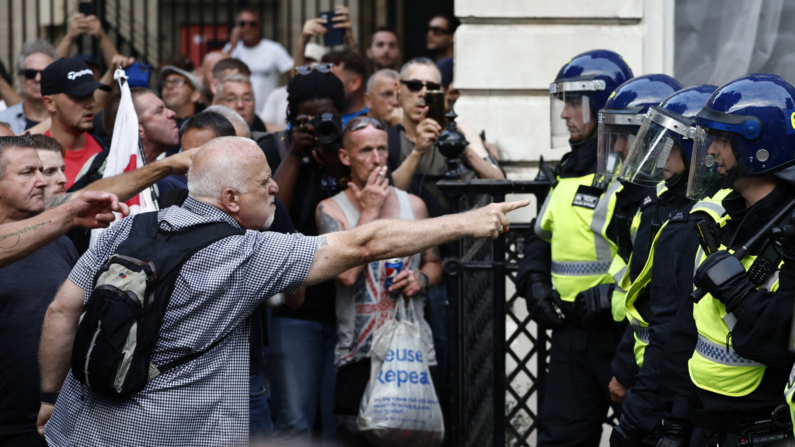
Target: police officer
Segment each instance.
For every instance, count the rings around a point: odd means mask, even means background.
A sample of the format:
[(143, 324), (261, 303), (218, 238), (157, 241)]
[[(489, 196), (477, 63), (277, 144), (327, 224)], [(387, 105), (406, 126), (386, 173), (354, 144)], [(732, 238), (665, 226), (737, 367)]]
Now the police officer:
[[(696, 428), (691, 445), (737, 445), (738, 440), (752, 439), (756, 430), (771, 430), (771, 421), (784, 405), (781, 383), (787, 383), (792, 358), (781, 352), (781, 344), (769, 339), (771, 328), (781, 328), (786, 317), (775, 312), (759, 312), (758, 288), (768, 297), (777, 290), (780, 258), (767, 237), (748, 247), (747, 253), (740, 261), (729, 254), (740, 249), (775, 216), (789, 206), (795, 193), (792, 149), (795, 145), (795, 86), (779, 76), (768, 74), (751, 74), (733, 81), (716, 90), (696, 118), (696, 138), (687, 196), (698, 199), (713, 193), (718, 188), (729, 187), (733, 191), (721, 202), (726, 213), (712, 230), (705, 229), (696, 261), (698, 268), (692, 281), (708, 293), (695, 304), (682, 304), (676, 316), (676, 327), (665, 346), (666, 364), (672, 367), (666, 383), (690, 379), (691, 388), (679, 387), (680, 394), (665, 423), (690, 419)], [(685, 446), (683, 436), (664, 436), (662, 441)], [(679, 356), (689, 348), (690, 357), (685, 364)]]
[(578, 55), (563, 66), (550, 86), (552, 147), (562, 147), (568, 139), (572, 151), (563, 157), (555, 172), (556, 186), (551, 190), (525, 242), (525, 255), (519, 266), (516, 289), (526, 298), (529, 314), (543, 328), (553, 328), (550, 368), (545, 396), (539, 415), (538, 445), (574, 446), (598, 446), (601, 434), (601, 429), (609, 404), (604, 387), (610, 379), (609, 367), (610, 355), (589, 351), (587, 331), (573, 321), (578, 315), (574, 307), (574, 299), (579, 292), (611, 280), (608, 271), (618, 245), (606, 234), (616, 190), (607, 190), (596, 178), (597, 144), (597, 111), (603, 108), (610, 94), (620, 85), (633, 76), (630, 68), (620, 55), (608, 50), (595, 50)]
[[(614, 298), (623, 303), (617, 296), (624, 293), (618, 284), (627, 271), (627, 263), (633, 253), (633, 240), (632, 222), (642, 202), (649, 196), (655, 196), (655, 185), (642, 185), (621, 180), (611, 183), (608, 189), (616, 191), (614, 210), (608, 229), (608, 237), (616, 242), (618, 248), (609, 272), (613, 280), (580, 292), (576, 297), (575, 304), (582, 317), (583, 325), (589, 334), (589, 347), (601, 353), (613, 354), (626, 326), (623, 315), (623, 304), (619, 313), (613, 312), (612, 303)], [(598, 159), (597, 180), (606, 184), (615, 178), (634, 142), (644, 117), (650, 106), (657, 105), (667, 97), (682, 88), (678, 81), (664, 74), (652, 74), (637, 77), (625, 82), (614, 91), (598, 115)], [(624, 343), (623, 355), (615, 363), (622, 366), (615, 368), (627, 373), (618, 375), (622, 379), (617, 381), (615, 372), (609, 386), (613, 402), (620, 403), (622, 392), (618, 391), (632, 385), (637, 369), (630, 343)], [(646, 245), (635, 258), (639, 260), (645, 259)], [(631, 343), (633, 334), (629, 333), (625, 338)], [(641, 268), (637, 268), (630, 276), (634, 278)]]
[[(713, 212), (712, 222), (723, 214), (718, 205), (709, 203), (694, 207), (696, 202), (686, 197), (686, 187), (695, 131), (695, 116), (717, 87), (705, 85), (686, 88), (668, 97), (659, 105), (650, 108), (619, 176), (621, 180), (642, 185), (657, 185), (657, 195), (644, 200), (639, 213), (639, 223), (629, 270), (622, 282), (630, 282), (623, 304), (631, 324), (633, 360), (639, 368), (636, 384), (629, 390), (623, 403), (620, 422), (611, 436), (612, 447), (623, 446), (656, 445), (663, 409), (658, 390), (660, 362), (664, 360), (661, 352), (670, 322), (678, 307), (681, 296), (674, 280), (678, 275), (683, 283), (692, 284), (693, 265), (698, 242), (693, 237), (688, 248), (687, 240), (677, 240), (677, 227), (695, 218), (710, 218), (700, 213)], [(614, 373), (619, 375), (614, 358)], [(681, 269), (689, 261), (690, 268)], [(616, 358), (623, 354), (617, 351)], [(675, 217), (674, 223), (668, 220)]]

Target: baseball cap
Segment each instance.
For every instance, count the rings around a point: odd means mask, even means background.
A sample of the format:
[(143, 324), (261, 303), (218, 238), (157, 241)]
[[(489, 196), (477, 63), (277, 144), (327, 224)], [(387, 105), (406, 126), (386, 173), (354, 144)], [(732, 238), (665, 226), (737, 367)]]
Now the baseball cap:
[(167, 65), (162, 67), (158, 75), (159, 79), (159, 83), (162, 84), (163, 80), (170, 74), (175, 73), (180, 75), (186, 78), (190, 83), (194, 90), (201, 90), (201, 86), (198, 80), (194, 75), (187, 71), (172, 65)]
[(93, 55), (89, 54), (77, 54), (72, 58), (80, 60), (84, 62), (88, 65), (90, 66), (92, 65), (97, 67), (101, 67), (100, 63), (98, 61)]
[(51, 95), (61, 93), (65, 93), (69, 95), (81, 97), (91, 94), (97, 89), (101, 89), (105, 91), (110, 91), (111, 87), (94, 80), (92, 71), (85, 62), (72, 58), (62, 58), (54, 62), (45, 68), (41, 74), (41, 95)]

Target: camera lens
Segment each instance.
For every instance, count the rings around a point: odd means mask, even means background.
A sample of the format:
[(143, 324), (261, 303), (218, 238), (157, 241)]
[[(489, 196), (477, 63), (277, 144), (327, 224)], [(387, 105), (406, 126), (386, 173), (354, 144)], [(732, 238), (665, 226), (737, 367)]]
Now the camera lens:
[(322, 115), (320, 121), (315, 124), (315, 134), (319, 142), (326, 145), (334, 143), (338, 141), (341, 135), (341, 119), (332, 115), (327, 113)]

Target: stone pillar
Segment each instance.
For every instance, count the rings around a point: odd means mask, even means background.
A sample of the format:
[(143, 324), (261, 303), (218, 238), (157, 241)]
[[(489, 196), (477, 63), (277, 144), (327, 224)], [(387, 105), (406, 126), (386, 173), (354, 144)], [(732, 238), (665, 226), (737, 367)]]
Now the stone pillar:
[(624, 56), (636, 75), (654, 72), (673, 73), (673, 0), (608, 0), (600, 2), (585, 0), (504, 0), (488, 2), (480, 0), (455, 0), (455, 12), (462, 22), (455, 35), (455, 86), (463, 93), (455, 108), (462, 120), (486, 132), (487, 139), (498, 144), (510, 178), (532, 178), (539, 156), (551, 161), (559, 160), (564, 152), (550, 150), (548, 87), (560, 68), (575, 55), (593, 49), (610, 49)]

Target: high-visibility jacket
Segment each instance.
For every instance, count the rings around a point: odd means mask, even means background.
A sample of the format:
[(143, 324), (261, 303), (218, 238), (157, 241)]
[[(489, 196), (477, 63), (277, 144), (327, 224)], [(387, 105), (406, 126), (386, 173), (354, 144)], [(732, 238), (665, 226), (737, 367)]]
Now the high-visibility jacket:
[(593, 187), (594, 173), (580, 177), (558, 178), (558, 183), (547, 197), (537, 218), (534, 230), (539, 237), (551, 244), (551, 275), (554, 284), (563, 301), (573, 302), (578, 293), (594, 286), (614, 281), (609, 272), (613, 259), (617, 252), (617, 244), (607, 237), (607, 228), (612, 218), (616, 203), (616, 194), (623, 186), (618, 182), (609, 183), (606, 191)]
[[(654, 262), (654, 254), (658, 238), (668, 224), (667, 220), (658, 232), (653, 241), (645, 264), (641, 272), (628, 288), (624, 302), (626, 313), (635, 334), (635, 344), (634, 351), (637, 364), (642, 367), (646, 347), (649, 342), (649, 323), (638, 309), (639, 300), (649, 299), (650, 295), (649, 287), (652, 277), (652, 270)], [(725, 211), (719, 202), (730, 192), (726, 190), (720, 192), (712, 198), (695, 203), (689, 210), (681, 210), (689, 213), (688, 218), (696, 214), (707, 215), (717, 223)]]
[[(687, 364), (691, 380), (699, 388), (725, 396), (738, 397), (748, 395), (758, 387), (762, 380), (767, 366), (756, 361), (744, 358), (734, 351), (731, 341), (731, 332), (736, 322), (734, 315), (726, 312), (724, 304), (707, 293), (698, 303), (694, 304), (693, 315), (698, 332), (698, 340), (694, 354)], [(775, 292), (778, 288), (778, 269), (759, 287)], [(757, 256), (745, 256), (741, 261), (747, 271)], [(696, 256), (696, 266), (700, 265), (707, 257), (701, 248)], [(719, 223), (722, 227), (730, 217), (726, 215)], [(725, 250), (723, 245), (719, 248)]]

